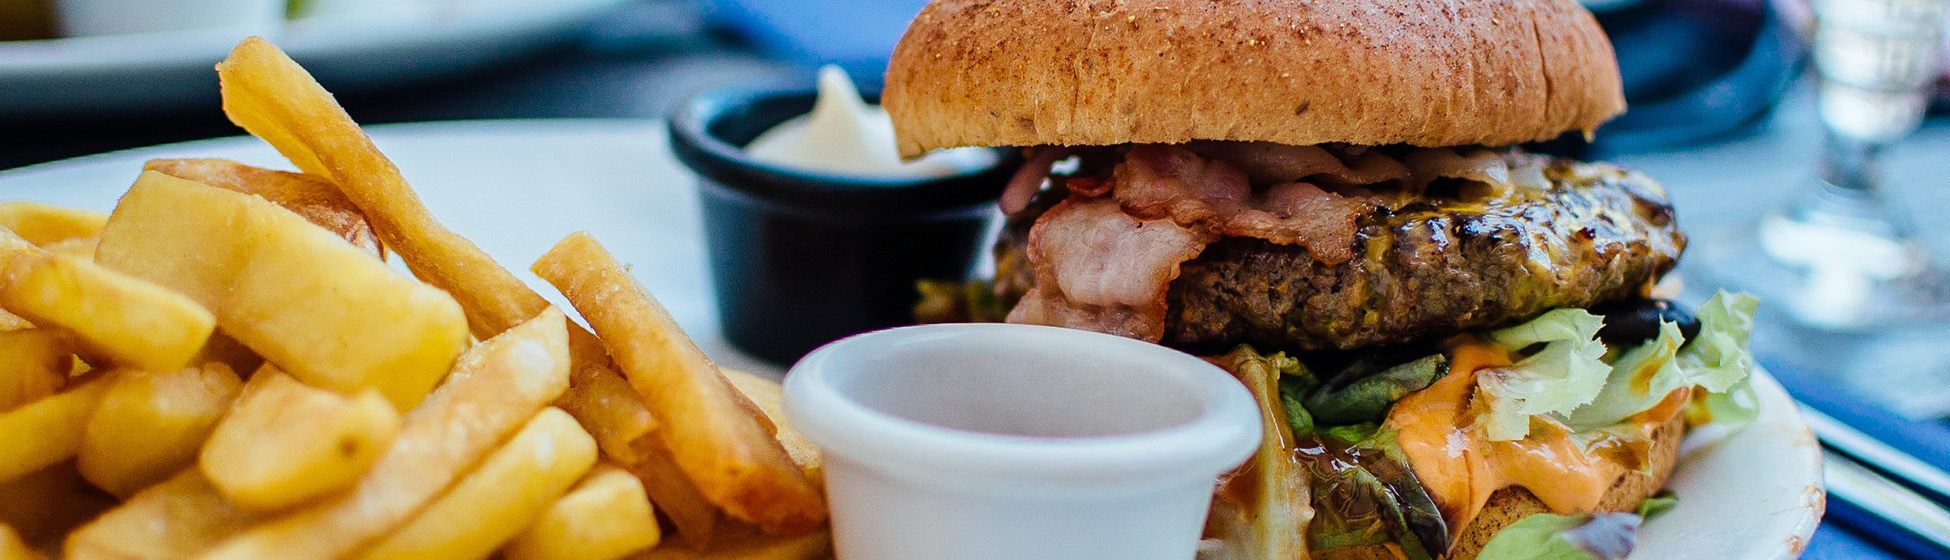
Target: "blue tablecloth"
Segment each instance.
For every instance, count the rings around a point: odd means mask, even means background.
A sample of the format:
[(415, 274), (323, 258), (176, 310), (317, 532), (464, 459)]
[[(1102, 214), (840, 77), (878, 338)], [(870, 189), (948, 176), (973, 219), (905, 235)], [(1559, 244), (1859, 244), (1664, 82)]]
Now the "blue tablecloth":
[[(1913, 421), (1879, 408), (1817, 376), (1795, 368), (1771, 365), (1769, 369), (1793, 395), (1807, 405), (1933, 465), (1950, 465), (1950, 423), (1939, 421)], [(1811, 560), (1895, 558), (1925, 560), (1950, 559), (1950, 555), (1913, 548), (1907, 551), (1887, 538), (1878, 536), (1877, 521), (1847, 506), (1831, 496), (1827, 516), (1809, 544), (1804, 558)]]

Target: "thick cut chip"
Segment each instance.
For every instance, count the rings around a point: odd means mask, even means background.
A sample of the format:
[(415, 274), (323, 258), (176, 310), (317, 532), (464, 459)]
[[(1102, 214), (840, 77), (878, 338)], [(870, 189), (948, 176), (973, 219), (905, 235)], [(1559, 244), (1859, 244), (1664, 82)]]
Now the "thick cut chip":
[(599, 465), (565, 495), (558, 499), (528, 528), (509, 542), (503, 550), (503, 557), (509, 560), (615, 560), (628, 554), (654, 546), (661, 540), (661, 531), (642, 484), (636, 477), (614, 465)]
[(212, 483), (240, 506), (255, 511), (277, 511), (349, 486), (389, 447), (400, 428), (401, 417), (383, 397), (370, 388), (354, 398), (304, 385), (277, 369), (266, 367), (254, 374), (235, 403), (203, 447), (198, 465)]
[(625, 467), (644, 485), (647, 494), (654, 507), (670, 520), (678, 538), (691, 547), (701, 549), (709, 546), (723, 521), (721, 512), (700, 491), (687, 475), (677, 466), (670, 453), (656, 437), (637, 441), (635, 456), (640, 460)]
[(81, 474), (95, 486), (118, 496), (129, 496), (144, 487), (161, 481), (194, 464), (199, 449), (226, 411), (241, 384), (236, 374), (221, 363), (164, 372), (121, 370), (102, 380), (110, 384), (83, 431), (77, 462)]
[(0, 306), (41, 327), (58, 328), (71, 333), (91, 356), (100, 356), (114, 363), (155, 371), (165, 371), (183, 367), (205, 343), (214, 327), (212, 313), (187, 297), (151, 283), (74, 258), (52, 255), (7, 231), (0, 231)]
[(106, 227), (96, 260), (104, 266), (133, 274), (181, 292), (211, 309), (222, 330), (302, 382), (352, 395), (365, 387), (376, 388), (401, 410), (411, 409), (452, 365), (468, 337), (461, 310), (448, 294), (390, 269), (385, 263), (293, 213), (259, 198), (146, 171), (121, 201)]
[(621, 370), (662, 424), (654, 434), (670, 451), (673, 460), (709, 500), (734, 518), (751, 522), (773, 533), (799, 533), (815, 529), (827, 520), (824, 498), (774, 438), (749, 402), (736, 391), (652, 296), (632, 278), (627, 269), (586, 233), (573, 233), (536, 262), (532, 271), (563, 292), (606, 343)]
[[(451, 294), (461, 304), (475, 338), (487, 339), (536, 316), (549, 306), (543, 298), (467, 239), (445, 228), (434, 219), (394, 165), (376, 147), (344, 110), (306, 71), (268, 41), (252, 37), (237, 45), (228, 58), (217, 66), (225, 112), (232, 122), (268, 142), (305, 173), (329, 179), (364, 213), (387, 248), (397, 253), (417, 277)], [(618, 375), (601, 344), (579, 326), (571, 325), (571, 388), (558, 405), (578, 419), (597, 439), (606, 456), (625, 463), (634, 462), (632, 443), (654, 430), (655, 423), (638, 396), (623, 383), (614, 383)]]
[[(733, 369), (721, 369), (728, 382), (758, 408), (763, 415), (772, 418), (783, 418), (784, 410), (782, 387), (779, 382), (747, 372)], [(823, 480), (822, 457), (818, 448), (794, 427), (788, 424), (778, 423), (774, 431), (776, 437), (792, 459), (816, 484)]]
[(347, 491), (282, 516), (228, 540), (202, 558), (233, 560), (330, 560), (350, 554), (400, 526), (437, 497), (566, 388), (568, 363), (564, 315), (551, 308), (536, 318), (472, 348), (461, 359), (449, 379), (428, 397), (423, 405), (407, 415), (398, 436), (374, 466)]
[(597, 451), (593, 440), (568, 413), (549, 407), (533, 418), (515, 437), (491, 455), (438, 500), (420, 512), (413, 519), (360, 556), (368, 560), (476, 560), (484, 558), (536, 520), (555, 500), (561, 497), (594, 463)]
[(67, 560), (174, 560), (192, 557), (228, 537), (239, 533), (261, 519), (228, 501), (195, 469), (186, 469), (167, 480), (139, 492), (128, 501), (108, 511), (69, 535), (65, 543), (63, 557)]
[(12, 480), (73, 458), (80, 449), (83, 434), (90, 415), (101, 400), (109, 384), (99, 378), (39, 400), (0, 415), (0, 454), (0, 481)]
[(36, 246), (43, 246), (70, 239), (98, 237), (107, 219), (106, 215), (98, 212), (68, 208), (32, 202), (16, 201), (0, 203), (0, 228), (7, 229)]
[(67, 337), (53, 330), (31, 329), (0, 331), (0, 414), (53, 394), (63, 387), (73, 366), (73, 349)]
[(260, 196), (299, 215), (307, 220), (376, 255), (382, 252), (376, 235), (360, 210), (347, 199), (331, 181), (317, 176), (261, 168), (223, 159), (160, 159), (147, 162), (144, 169), (233, 191)]

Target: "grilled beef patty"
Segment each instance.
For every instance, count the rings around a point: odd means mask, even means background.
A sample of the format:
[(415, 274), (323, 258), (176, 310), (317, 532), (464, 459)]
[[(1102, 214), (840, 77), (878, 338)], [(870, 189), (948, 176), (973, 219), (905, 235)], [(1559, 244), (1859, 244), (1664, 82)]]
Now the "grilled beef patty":
[[(1333, 265), (1322, 264), (1303, 247), (1237, 237), (1220, 240), (1183, 266), (1168, 293), (1169, 310), (1164, 343), (1181, 348), (1216, 350), (1243, 342), (1297, 350), (1342, 349), (1405, 342), (1467, 330), (1512, 324), (1557, 307), (1582, 307), (1643, 295), (1656, 280), (1673, 267), (1685, 244), (1662, 188), (1645, 176), (1605, 165), (1556, 160), (1543, 167), (1549, 187), (1488, 202), (1437, 193), (1394, 209), (1378, 208), (1361, 218), (1352, 261)], [(1011, 217), (1012, 226), (999, 243), (997, 289), (1011, 303), (1035, 282), (1024, 254), (1027, 225), (1049, 204), (1037, 204)]]

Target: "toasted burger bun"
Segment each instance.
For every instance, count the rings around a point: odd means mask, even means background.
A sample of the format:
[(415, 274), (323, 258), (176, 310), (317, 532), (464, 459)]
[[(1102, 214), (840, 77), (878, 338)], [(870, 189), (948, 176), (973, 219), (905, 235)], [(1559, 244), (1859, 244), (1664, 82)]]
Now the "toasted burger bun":
[[(1656, 430), (1646, 458), (1648, 467), (1643, 471), (1628, 472), (1613, 484), (1600, 502), (1600, 510), (1622, 512), (1633, 511), (1645, 499), (1660, 492), (1676, 465), (1685, 429), (1683, 416), (1673, 419)], [(1532, 514), (1549, 512), (1545, 505), (1521, 487), (1510, 487), (1495, 492), (1479, 515), (1464, 529), (1445, 558), (1449, 560), (1472, 560), (1499, 531)], [(1396, 556), (1383, 547), (1344, 547), (1313, 551), (1315, 558), (1323, 560), (1397, 560)]]
[(1625, 108), (1611, 45), (1591, 15), (1572, 0), (1405, 0), (1401, 2), (1322, 0), (1248, 0), (1217, 2), (1174, 0), (939, 0), (928, 5), (912, 23), (891, 59), (882, 101), (894, 120), (900, 152), (907, 157), (955, 146), (1108, 145), (1131, 143), (1179, 143), (1195, 140), (1247, 140), (1302, 145), (1336, 142), (1369, 145), (1408, 144), (1420, 146), (1501, 145), (1552, 138), (1566, 131), (1590, 131)]

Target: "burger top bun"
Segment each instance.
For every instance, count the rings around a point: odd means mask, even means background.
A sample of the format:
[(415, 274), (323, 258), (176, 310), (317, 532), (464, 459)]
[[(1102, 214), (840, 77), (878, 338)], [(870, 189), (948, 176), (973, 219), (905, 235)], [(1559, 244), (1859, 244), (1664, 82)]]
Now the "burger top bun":
[(1369, 145), (1500, 145), (1553, 138), (1566, 131), (1590, 131), (1625, 108), (1612, 47), (1593, 17), (1573, 0), (934, 0), (916, 17), (892, 55), (882, 101), (894, 120), (900, 152), (911, 157), (933, 149), (964, 146), (1094, 145), (1225, 140), (1265, 141), (1293, 145), (1339, 142)]

